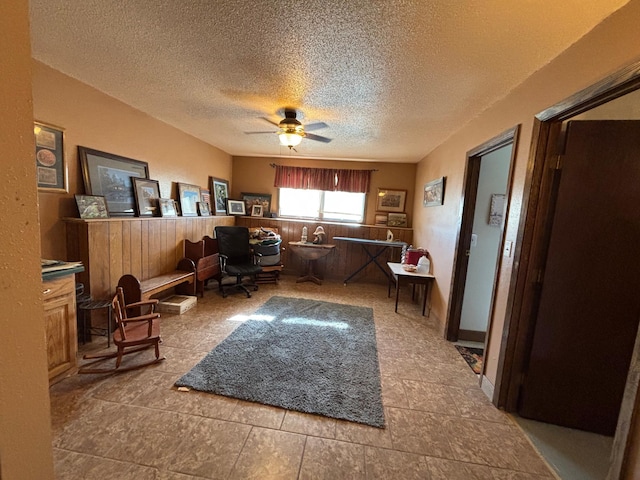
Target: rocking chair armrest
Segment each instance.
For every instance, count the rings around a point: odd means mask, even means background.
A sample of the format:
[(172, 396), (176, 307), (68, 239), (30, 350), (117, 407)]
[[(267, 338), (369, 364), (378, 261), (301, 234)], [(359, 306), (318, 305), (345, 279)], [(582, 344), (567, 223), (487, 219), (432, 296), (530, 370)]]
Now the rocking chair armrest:
[(157, 313), (153, 313), (135, 317), (126, 318), (121, 320), (124, 325), (131, 323), (145, 322), (149, 322), (155, 319), (160, 318), (160, 314), (156, 312)]
[(157, 299), (149, 299), (151, 300), (141, 301), (125, 305), (126, 309), (138, 307), (143, 306), (153, 305), (157, 305), (160, 301)]

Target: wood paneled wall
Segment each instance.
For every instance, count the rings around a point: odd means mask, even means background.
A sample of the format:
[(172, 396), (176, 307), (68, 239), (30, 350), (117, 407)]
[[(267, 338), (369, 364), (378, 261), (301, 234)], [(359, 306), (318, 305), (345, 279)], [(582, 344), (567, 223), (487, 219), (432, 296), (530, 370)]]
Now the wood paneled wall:
[[(213, 236), (215, 225), (239, 225), (251, 228), (270, 227), (277, 228), (283, 240), (282, 261), (285, 267), (284, 273), (299, 274), (305, 270), (304, 262), (286, 248), (289, 241), (299, 241), (303, 226), (307, 225), (309, 241), (318, 223), (289, 220), (248, 217), (213, 216), (205, 217), (145, 218), (131, 217), (86, 220), (74, 218), (65, 218), (68, 256), (68, 261), (81, 261), (86, 269), (77, 275), (77, 281), (85, 284), (85, 291), (97, 299), (111, 297), (120, 277), (127, 273), (135, 275), (138, 279), (143, 280), (174, 270), (178, 261), (183, 257), (183, 240), (199, 241), (205, 235)], [(364, 263), (368, 258), (360, 245), (332, 240), (336, 236), (376, 239), (386, 240), (387, 227), (334, 224), (321, 223), (327, 235), (327, 242), (336, 244), (336, 248), (332, 253), (317, 262), (319, 273), (327, 278), (344, 279)], [(384, 276), (373, 263), (352, 280), (372, 282), (387, 282)], [(413, 229), (401, 228), (391, 228), (395, 239), (411, 244)], [(388, 261), (399, 261), (400, 252), (398, 248), (390, 250), (379, 258), (381, 265)]]
[[(281, 256), (284, 267), (284, 273), (295, 274), (303, 273), (305, 267), (304, 262), (294, 254), (291, 250), (286, 248), (289, 241), (300, 241), (303, 226), (307, 226), (308, 232), (308, 242), (313, 240), (313, 232), (318, 225), (322, 225), (326, 233), (327, 243), (335, 244), (336, 248), (332, 253), (317, 261), (317, 266), (320, 274), (328, 278), (337, 279), (344, 279), (366, 262), (368, 258), (361, 245), (340, 241), (332, 241), (335, 236), (362, 238), (381, 240), (386, 240), (388, 227), (358, 225), (334, 224), (254, 217), (237, 217), (236, 225), (246, 226), (252, 229), (262, 226), (276, 228), (281, 236), (283, 241), (282, 245), (285, 249)], [(382, 282), (388, 281), (375, 264), (370, 264), (351, 281)], [(413, 230), (409, 228), (388, 228), (393, 232), (394, 240), (401, 241), (412, 244)], [(400, 262), (400, 248), (390, 249), (377, 260), (383, 265), (388, 261)]]
[(127, 273), (135, 275), (140, 281), (175, 270), (177, 263), (183, 256), (183, 240), (199, 241), (205, 235), (212, 236), (215, 225), (234, 225), (235, 221), (234, 217), (224, 216), (210, 216), (212, 217), (134, 218), (130, 217), (88, 220), (69, 218), (65, 218), (68, 261), (82, 261), (86, 271), (77, 274), (77, 280), (85, 285), (85, 291), (97, 299), (106, 299), (113, 295), (120, 277)]

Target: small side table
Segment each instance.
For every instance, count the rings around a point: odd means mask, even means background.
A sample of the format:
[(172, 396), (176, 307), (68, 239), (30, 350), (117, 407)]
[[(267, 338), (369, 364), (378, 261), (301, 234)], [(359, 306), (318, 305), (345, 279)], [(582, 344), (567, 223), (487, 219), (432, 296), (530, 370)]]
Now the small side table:
[(302, 242), (289, 242), (289, 245), (293, 252), (301, 258), (307, 261), (308, 267), (306, 275), (302, 275), (295, 281), (298, 283), (307, 281), (311, 281), (321, 286), (322, 280), (314, 272), (314, 265), (318, 259), (325, 257), (335, 249), (335, 245), (331, 244), (317, 244)]
[(433, 274), (414, 272), (410, 272), (403, 269), (402, 264), (389, 262), (387, 264), (391, 273), (389, 277), (388, 292), (388, 297), (390, 296), (391, 284), (391, 280), (395, 281), (396, 287), (395, 312), (397, 313), (398, 300), (399, 296), (400, 286), (404, 284), (421, 284), (425, 285), (425, 289), (423, 301), (422, 315), (424, 316), (425, 314), (427, 298), (430, 292), (432, 283), (435, 278)]
[[(98, 335), (107, 336), (107, 347), (110, 347), (112, 316), (111, 300), (89, 300), (77, 305), (78, 310), (82, 312), (82, 333), (83, 343), (86, 343), (87, 335), (91, 336), (93, 331), (99, 330)], [(107, 324), (106, 329), (100, 329), (92, 327), (87, 328), (87, 314), (91, 315), (91, 312), (101, 309), (107, 309)]]

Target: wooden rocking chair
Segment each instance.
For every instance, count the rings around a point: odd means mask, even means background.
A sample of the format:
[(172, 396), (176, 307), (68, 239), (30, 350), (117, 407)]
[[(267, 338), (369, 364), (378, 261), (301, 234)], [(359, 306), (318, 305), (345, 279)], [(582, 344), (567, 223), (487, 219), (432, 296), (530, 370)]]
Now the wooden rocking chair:
[[(165, 360), (165, 357), (160, 357), (159, 344), (161, 340), (159, 319), (161, 313), (154, 311), (158, 301), (154, 299), (126, 305), (122, 287), (118, 287), (117, 292), (112, 301), (112, 310), (115, 321), (115, 327), (113, 335), (113, 342), (117, 348), (116, 352), (110, 352), (102, 354), (90, 354), (84, 355), (84, 359), (94, 360), (85, 364), (79, 369), (78, 373), (87, 374), (122, 372), (141, 368)], [(155, 359), (133, 365), (121, 367), (121, 363), (124, 355), (141, 351), (151, 347), (155, 347)], [(116, 358), (115, 368), (91, 368), (97, 364), (111, 358)], [(146, 314), (130, 317), (126, 314), (131, 310), (138, 311), (142, 308), (149, 310)]]

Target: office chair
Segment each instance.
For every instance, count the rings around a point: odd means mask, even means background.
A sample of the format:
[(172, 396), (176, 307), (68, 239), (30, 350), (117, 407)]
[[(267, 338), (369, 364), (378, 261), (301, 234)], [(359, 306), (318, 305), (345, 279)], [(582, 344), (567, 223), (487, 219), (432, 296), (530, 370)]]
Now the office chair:
[[(258, 286), (255, 282), (255, 276), (262, 271), (262, 267), (258, 265), (254, 262), (254, 257), (249, 240), (249, 231), (247, 227), (229, 226), (215, 226), (215, 236), (218, 241), (218, 245), (222, 278), (219, 282), (220, 290), (225, 298), (229, 290), (237, 290), (245, 292), (247, 298), (252, 297), (249, 288), (255, 291), (258, 290)], [(224, 277), (234, 277), (235, 275), (236, 280), (235, 284), (223, 284)], [(244, 277), (251, 277), (251, 282), (243, 282)]]

